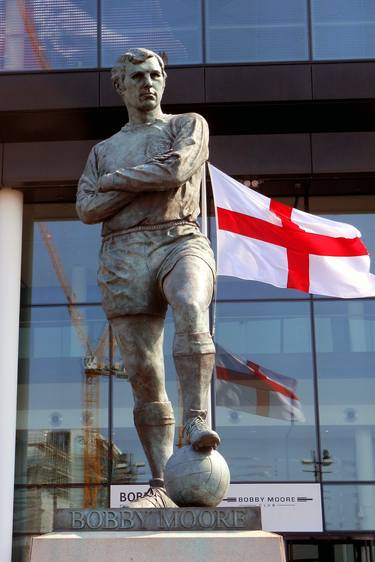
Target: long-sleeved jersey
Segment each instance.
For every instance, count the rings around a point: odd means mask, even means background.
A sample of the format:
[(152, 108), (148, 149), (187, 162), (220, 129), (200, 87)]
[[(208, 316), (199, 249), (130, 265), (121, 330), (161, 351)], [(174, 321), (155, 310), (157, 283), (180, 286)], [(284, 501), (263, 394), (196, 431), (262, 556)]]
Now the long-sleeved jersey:
[[(208, 126), (203, 117), (194, 113), (178, 115), (164, 115), (153, 123), (130, 127), (125, 125), (118, 133), (94, 146), (90, 153), (87, 163), (78, 185), (77, 202), (77, 212), (82, 221), (89, 224), (103, 222), (103, 236), (141, 225), (151, 225), (180, 219), (194, 222), (199, 214), (201, 167), (208, 157)], [(103, 193), (98, 191), (98, 187), (104, 176), (107, 185), (111, 185), (111, 190)]]

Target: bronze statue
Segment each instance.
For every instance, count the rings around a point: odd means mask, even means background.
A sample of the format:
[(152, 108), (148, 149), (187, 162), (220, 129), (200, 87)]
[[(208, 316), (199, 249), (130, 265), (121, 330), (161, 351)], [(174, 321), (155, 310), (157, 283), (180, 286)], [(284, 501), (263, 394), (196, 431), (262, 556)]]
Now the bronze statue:
[(175, 115), (163, 114), (160, 105), (166, 79), (163, 60), (155, 53), (145, 49), (134, 49), (121, 56), (112, 70), (113, 85), (127, 106), (129, 121), (118, 133), (98, 144), (92, 149), (78, 187), (77, 212), (82, 221), (89, 224), (103, 222), (98, 280), (103, 299), (103, 307), (110, 322), (121, 352), (134, 396), (134, 422), (151, 468), (153, 495), (136, 502), (138, 507), (167, 506), (175, 505), (165, 493), (163, 479), (165, 464), (173, 452), (174, 426), (173, 411), (165, 390), (163, 348), (164, 319), (168, 303), (172, 308), (175, 326), (173, 355), (182, 394), (185, 444), (190, 444), (196, 449), (216, 448), (220, 442), (218, 434), (210, 429), (206, 421), (209, 387), (214, 365), (215, 350), (209, 328), (208, 308), (212, 298), (215, 279), (215, 262), (208, 239), (200, 231), (196, 222), (199, 212), (201, 172), (208, 155), (208, 126), (203, 117), (194, 113)]

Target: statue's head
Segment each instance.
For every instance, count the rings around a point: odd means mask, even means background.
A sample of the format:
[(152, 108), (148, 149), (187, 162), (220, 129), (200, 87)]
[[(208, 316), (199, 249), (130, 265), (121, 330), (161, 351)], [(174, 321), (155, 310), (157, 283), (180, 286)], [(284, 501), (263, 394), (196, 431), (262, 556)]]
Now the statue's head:
[(152, 51), (147, 49), (140, 48), (138, 49), (132, 49), (120, 56), (112, 69), (111, 77), (115, 89), (122, 98), (125, 104), (128, 108), (132, 107), (141, 111), (149, 111), (154, 109), (160, 105), (161, 99), (165, 88), (166, 74), (163, 60), (159, 55)]

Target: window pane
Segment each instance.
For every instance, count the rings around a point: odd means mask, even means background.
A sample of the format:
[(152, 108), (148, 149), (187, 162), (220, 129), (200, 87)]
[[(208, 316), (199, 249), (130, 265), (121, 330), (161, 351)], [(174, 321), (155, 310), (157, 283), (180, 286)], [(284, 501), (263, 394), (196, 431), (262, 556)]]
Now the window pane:
[(318, 546), (313, 544), (291, 544), (292, 556), (292, 562), (319, 562)]
[(14, 516), (14, 533), (26, 533), (39, 534), (53, 531), (53, 517), (55, 509), (72, 508), (82, 508), (86, 507), (86, 500), (87, 492), (93, 497), (92, 507), (97, 508), (104, 508), (108, 507), (108, 488), (103, 486), (89, 486), (80, 488), (52, 487), (40, 487), (16, 488), (15, 493)]
[(21, 317), (18, 400), (16, 478), (17, 483), (59, 484), (73, 482), (101, 482), (107, 479), (108, 435), (108, 378), (105, 367), (108, 361), (108, 339), (103, 311), (97, 307), (84, 307), (70, 315), (66, 307), (24, 308)]
[[(217, 427), (222, 439), (221, 451), (230, 466), (232, 481), (261, 480), (314, 480), (313, 471), (304, 472), (305, 466), (301, 463), (315, 448), (315, 429), (309, 308), (308, 303), (222, 303), (217, 306), (216, 340), (217, 347), (216, 414)], [(247, 361), (253, 362), (252, 372), (246, 369)]]
[(206, 19), (207, 23), (206, 36), (207, 63), (230, 62), (274, 61), (293, 60), (304, 60), (308, 58), (307, 33), (307, 4), (305, 0), (285, 0), (281, 2), (277, 0), (207, 0)]
[(339, 531), (350, 530), (373, 530), (375, 527), (375, 485), (323, 485), (325, 521), (326, 529)]
[(375, 3), (371, 0), (326, 0), (312, 0), (313, 59), (357, 59), (374, 58), (375, 54)]
[(100, 225), (85, 225), (77, 220), (63, 220), (61, 221), (35, 221), (30, 226), (26, 223), (26, 227), (22, 278), (22, 291), (23, 303), (42, 304), (100, 302), (101, 298), (96, 282), (96, 274), (98, 266), (98, 255), (100, 243)]
[(234, 300), (253, 299), (278, 299), (282, 300), (287, 299), (303, 299), (307, 300), (308, 295), (299, 291), (285, 288), (283, 289), (276, 287), (272, 285), (255, 281), (243, 280), (238, 278), (219, 275), (217, 279), (217, 300), (227, 300), (231, 298)]
[(375, 380), (373, 375), (375, 364), (375, 301), (355, 300), (352, 301), (319, 301), (314, 304), (316, 328), (317, 362), (319, 380), (320, 412), (322, 448), (328, 451), (333, 463), (322, 469), (326, 480), (375, 480), (374, 464), (375, 460), (375, 449), (373, 443), (375, 435)]
[(30, 535), (23, 536), (22, 534), (13, 536), (12, 561), (13, 562), (30, 562), (30, 553), (32, 536)]
[(201, 6), (199, 0), (151, 0), (102, 0), (102, 66), (112, 66), (119, 55), (130, 48), (139, 47), (147, 48), (157, 52), (165, 52), (169, 64), (185, 64), (202, 62), (201, 32)]
[[(114, 450), (113, 455), (113, 471), (112, 478), (114, 483), (147, 482), (151, 477), (149, 466), (134, 426), (133, 415), (133, 397), (129, 382), (125, 379), (114, 379), (113, 402), (113, 422), (114, 426), (113, 433)], [(166, 319), (164, 339), (164, 351), (166, 386), (169, 399), (172, 403), (176, 421), (175, 442), (177, 442), (181, 415), (176, 375), (172, 355), (172, 345), (174, 330), (170, 311)], [(115, 356), (115, 362), (121, 363), (120, 355), (117, 348)], [(124, 358), (125, 368), (126, 370), (126, 358)]]
[(24, 5), (24, 11), (19, 9), (21, 3), (14, 0), (4, 0), (0, 5), (0, 36), (4, 38), (0, 46), (0, 70), (12, 71), (17, 70), (43, 70), (65, 68), (85, 68), (97, 66), (97, 0), (25, 0)]

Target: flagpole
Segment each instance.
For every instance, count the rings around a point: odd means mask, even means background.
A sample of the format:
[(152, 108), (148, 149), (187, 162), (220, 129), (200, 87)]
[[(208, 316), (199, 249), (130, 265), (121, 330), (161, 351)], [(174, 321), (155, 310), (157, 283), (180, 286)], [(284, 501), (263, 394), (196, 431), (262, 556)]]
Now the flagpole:
[[(210, 165), (208, 162), (208, 170), (210, 175), (212, 190), (213, 202), (214, 214), (215, 218), (216, 238), (216, 247), (214, 251), (216, 258), (216, 267), (217, 273), (219, 270), (219, 249), (218, 232), (219, 230), (218, 225), (217, 204), (215, 198), (215, 193), (214, 186), (211, 173)], [(217, 288), (218, 280), (216, 276), (216, 282), (214, 294), (213, 305), (213, 310), (211, 326), (211, 334), (213, 338), (215, 337), (216, 319), (217, 294)]]
[[(204, 235), (208, 238), (208, 222), (207, 199), (207, 191), (206, 168), (206, 163), (204, 163), (202, 167), (201, 188), (201, 230)], [(211, 384), (208, 393), (209, 398), (207, 408), (207, 422), (210, 428), (212, 426), (212, 417), (211, 394)], [(211, 330), (212, 333), (212, 326), (210, 326)]]
[(201, 191), (201, 219), (202, 223), (201, 228), (202, 233), (208, 238), (208, 227), (207, 204), (207, 192), (206, 169), (206, 163), (204, 163), (202, 167)]

